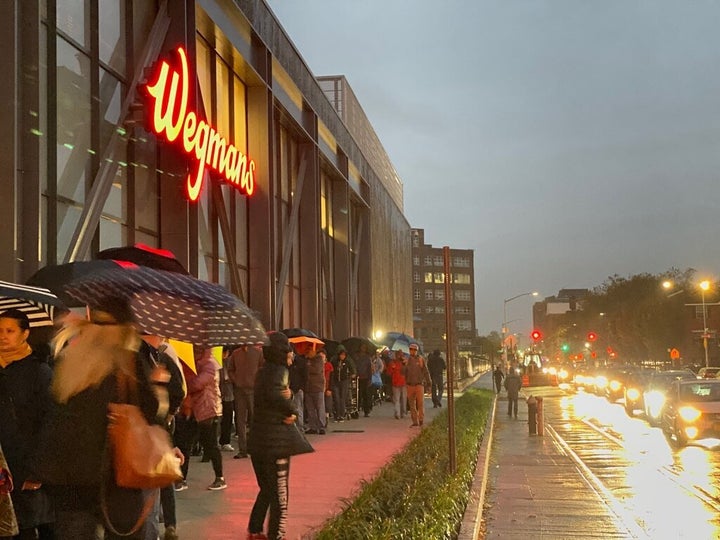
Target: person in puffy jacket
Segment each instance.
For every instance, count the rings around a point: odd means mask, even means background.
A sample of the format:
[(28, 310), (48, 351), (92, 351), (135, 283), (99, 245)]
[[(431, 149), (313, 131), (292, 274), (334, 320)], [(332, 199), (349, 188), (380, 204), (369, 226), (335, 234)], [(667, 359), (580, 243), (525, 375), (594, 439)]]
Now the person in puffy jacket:
[(340, 345), (337, 349), (335, 355), (331, 360), (333, 368), (331, 375), (331, 388), (334, 406), (335, 422), (343, 422), (346, 415), (346, 406), (348, 398), (351, 379), (356, 376), (356, 368), (353, 359), (348, 355), (344, 346)]
[[(285, 335), (279, 332), (271, 332), (269, 336), (270, 345), (262, 347), (265, 361), (257, 373), (254, 390), (254, 412), (248, 438), (248, 447), (254, 472), (260, 489), (253, 506), (249, 520), (247, 538), (251, 540), (284, 538), (287, 518), (287, 505), (289, 497), (289, 477), (290, 457), (293, 453), (291, 435), (286, 426), (296, 423), (298, 417), (298, 413), (289, 385), (288, 365), (292, 362), (293, 354), (292, 349)], [(269, 510), (269, 515), (267, 536), (263, 533), (264, 523)], [(299, 430), (293, 430), (297, 437), (301, 437)]]
[(207, 488), (214, 491), (226, 489), (227, 485), (224, 479), (222, 457), (218, 441), (220, 421), (222, 414), (222, 403), (219, 382), (219, 363), (212, 357), (210, 349), (203, 349), (195, 347), (195, 361), (197, 374), (192, 374), (187, 378), (188, 396), (191, 405), (192, 415), (197, 423), (199, 440), (203, 448), (204, 455), (208, 456), (212, 464), (215, 474), (215, 481)]

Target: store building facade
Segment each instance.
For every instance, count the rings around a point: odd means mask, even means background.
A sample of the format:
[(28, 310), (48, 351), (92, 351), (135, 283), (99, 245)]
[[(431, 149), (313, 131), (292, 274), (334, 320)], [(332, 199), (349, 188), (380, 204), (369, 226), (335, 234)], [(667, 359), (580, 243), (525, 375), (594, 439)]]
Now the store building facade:
[(379, 159), (363, 141), (377, 139), (368, 121), (347, 126), (266, 4), (262, 1), (184, 0), (20, 0), (0, 6), (5, 83), (0, 89), (4, 122), (0, 130), (0, 213), (5, 216), (5, 230), (0, 236), (0, 279), (22, 282), (44, 265), (90, 259), (100, 249), (138, 243), (171, 250), (194, 276), (224, 285), (257, 312), (267, 328), (306, 327), (326, 337), (339, 338), (412, 325), (411, 230), (402, 210), (402, 185), (388, 159)]

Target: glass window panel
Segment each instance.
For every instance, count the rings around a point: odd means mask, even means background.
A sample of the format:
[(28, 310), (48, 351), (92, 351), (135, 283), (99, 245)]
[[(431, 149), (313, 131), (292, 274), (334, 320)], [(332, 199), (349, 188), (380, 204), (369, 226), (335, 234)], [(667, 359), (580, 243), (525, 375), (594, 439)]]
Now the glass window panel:
[[(197, 46), (196, 51), (197, 74), (203, 106), (208, 116), (212, 110), (211, 104), (212, 92), (211, 75), (210, 71), (211, 51), (205, 42), (197, 38), (196, 43)], [(202, 117), (202, 112), (198, 111), (199, 116)]]
[(243, 267), (247, 267), (248, 263), (248, 242), (247, 209), (247, 197), (239, 195), (235, 197), (235, 214), (236, 252), (237, 264)]
[(98, 0), (99, 22), (99, 59), (121, 74), (125, 75), (125, 35), (124, 28), (126, 16), (125, 9), (125, 0)]
[(127, 227), (118, 221), (102, 218), (99, 225), (100, 233), (100, 250), (120, 246), (127, 245)]
[(231, 76), (229, 68), (220, 56), (215, 56), (216, 62), (216, 109), (217, 115), (214, 121), (215, 127), (218, 133), (228, 142), (232, 143), (231, 121), (230, 114), (230, 101), (232, 93), (231, 84)]
[(234, 96), (233, 101), (234, 111), (233, 115), (234, 127), (234, 145), (244, 152), (247, 152), (247, 123), (246, 88), (243, 82), (237, 77), (235, 77), (233, 87)]
[[(39, 137), (39, 176), (41, 193), (46, 193), (48, 188), (47, 159), (48, 146), (47, 135), (48, 131), (47, 104), (47, 63), (42, 61), (39, 67), (39, 90), (38, 133), (35, 134)], [(44, 24), (40, 26), (40, 51), (47, 51), (47, 28)], [(42, 255), (46, 254), (43, 248)], [(45, 7), (43, 2), (43, 9)]]
[(127, 167), (125, 157), (126, 147), (121, 141), (118, 157), (121, 163), (116, 169), (111, 188), (108, 196), (103, 207), (103, 213), (113, 217), (124, 223), (127, 223), (127, 199), (126, 195), (127, 181)]
[(130, 166), (134, 172), (135, 196), (135, 211), (136, 227), (145, 229), (157, 233), (159, 229), (159, 196), (158, 192), (159, 186), (156, 171), (156, 141), (154, 137), (150, 137), (147, 133), (139, 132), (137, 142), (133, 146), (134, 157)]
[(148, 234), (142, 231), (135, 231), (135, 241), (138, 243), (142, 243), (149, 246), (154, 247), (158, 247), (159, 244), (159, 240), (157, 236)]
[(79, 206), (70, 206), (61, 202), (57, 202), (57, 252), (56, 254), (57, 260), (63, 260), (70, 244), (71, 238), (73, 234), (80, 217), (81, 209)]
[[(120, 117), (122, 102), (122, 86), (120, 81), (107, 71), (101, 68), (99, 73), (100, 77), (100, 115), (102, 119), (100, 129), (100, 154), (104, 152), (109, 142), (111, 137), (118, 128)], [(120, 128), (123, 133), (124, 129)]]
[(57, 27), (82, 46), (89, 48), (89, 16), (90, 2), (83, 0), (64, 0), (57, 3), (56, 7)]
[(90, 83), (89, 78), (90, 60), (64, 40), (58, 38), (57, 47), (57, 168), (58, 195), (80, 202), (84, 201), (85, 184), (90, 162), (89, 148), (90, 144)]
[(433, 281), (433, 277), (432, 272), (425, 272), (424, 275), (424, 282), (427, 283), (432, 283)]
[(434, 282), (437, 283), (444, 283), (444, 273), (440, 273), (436, 272), (435, 274), (434, 272)]
[(209, 201), (208, 190), (205, 189), (198, 200), (199, 213), (198, 218), (198, 278), (206, 280), (211, 280), (212, 274), (213, 255), (212, 244), (211, 230), (209, 226)]

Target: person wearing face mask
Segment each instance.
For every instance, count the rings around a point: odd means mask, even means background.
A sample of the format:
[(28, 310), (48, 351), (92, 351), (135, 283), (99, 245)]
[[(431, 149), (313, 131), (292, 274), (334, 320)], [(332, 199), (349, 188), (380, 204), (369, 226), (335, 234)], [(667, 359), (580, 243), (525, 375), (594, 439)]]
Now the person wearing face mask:
[(18, 539), (52, 538), (52, 516), (48, 497), (45, 489), (34, 473), (41, 430), (51, 407), (50, 387), (51, 371), (49, 365), (35, 354), (27, 341), (30, 331), (29, 319), (22, 311), (11, 309), (0, 314), (0, 443), (15, 485), (11, 495), (19, 528)]

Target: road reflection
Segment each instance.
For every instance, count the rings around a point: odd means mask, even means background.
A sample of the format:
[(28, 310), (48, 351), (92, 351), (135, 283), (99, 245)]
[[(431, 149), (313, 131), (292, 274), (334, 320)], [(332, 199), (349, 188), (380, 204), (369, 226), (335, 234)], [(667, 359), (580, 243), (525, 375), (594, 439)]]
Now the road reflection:
[(715, 440), (704, 446), (689, 446), (679, 449), (673, 446), (660, 429), (649, 426), (641, 416), (629, 418), (621, 404), (611, 404), (605, 398), (578, 391), (544, 403), (554, 403), (552, 409), (546, 405), (547, 421), (590, 471), (607, 489), (607, 493), (614, 498), (613, 504), (622, 504), (624, 520), (628, 516), (652, 538), (660, 539), (683, 538), (701, 539), (720, 538), (720, 489), (718, 483), (720, 468), (720, 448)]

